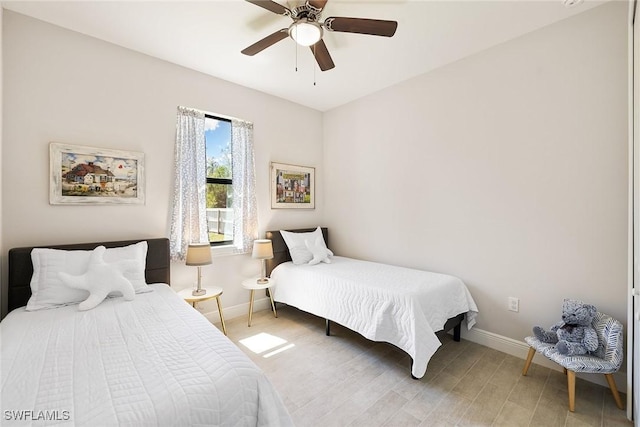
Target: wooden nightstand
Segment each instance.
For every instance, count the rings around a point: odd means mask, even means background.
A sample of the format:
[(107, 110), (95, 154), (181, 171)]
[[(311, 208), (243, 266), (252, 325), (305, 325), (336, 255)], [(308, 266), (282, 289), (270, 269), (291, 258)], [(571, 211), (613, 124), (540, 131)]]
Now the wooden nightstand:
[[(264, 284), (257, 283), (258, 278), (253, 278), (247, 279), (242, 282), (242, 286), (246, 289), (250, 290), (250, 299), (249, 316), (248, 325), (250, 328), (251, 324), (255, 291), (258, 290), (267, 289), (275, 285), (275, 280), (268, 278), (268, 282)], [(277, 314), (273, 298), (273, 295), (271, 291), (269, 291), (269, 295), (274, 315), (277, 319)]]
[(182, 297), (186, 302), (192, 303), (193, 307), (195, 308), (197, 302), (201, 302), (216, 298), (218, 309), (223, 331), (226, 336), (227, 334), (220, 298), (223, 292), (223, 289), (218, 287), (203, 287), (203, 289), (206, 289), (206, 294), (197, 296), (192, 295), (192, 289), (190, 288), (184, 289), (178, 292), (178, 295)]

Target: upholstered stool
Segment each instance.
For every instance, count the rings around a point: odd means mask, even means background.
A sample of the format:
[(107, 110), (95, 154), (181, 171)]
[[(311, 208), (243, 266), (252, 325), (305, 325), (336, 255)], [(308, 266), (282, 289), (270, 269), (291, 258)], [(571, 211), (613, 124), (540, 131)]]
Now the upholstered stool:
[(623, 360), (623, 326), (619, 321), (605, 314), (598, 312), (595, 317), (592, 324), (598, 334), (599, 348), (593, 353), (576, 356), (569, 356), (558, 353), (554, 344), (545, 343), (532, 336), (526, 337), (525, 341), (531, 346), (521, 375), (526, 375), (536, 351), (562, 366), (567, 377), (569, 401), (569, 410), (574, 413), (575, 407), (575, 372), (604, 374), (606, 378), (618, 408), (625, 409), (617, 389), (613, 374), (619, 370)]

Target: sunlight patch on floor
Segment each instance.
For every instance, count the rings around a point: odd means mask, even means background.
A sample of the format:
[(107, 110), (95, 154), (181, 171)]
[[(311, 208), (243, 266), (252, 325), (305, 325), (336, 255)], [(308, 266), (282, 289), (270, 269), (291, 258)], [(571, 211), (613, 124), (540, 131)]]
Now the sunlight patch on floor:
[(294, 343), (289, 343), (285, 340), (279, 337), (263, 332), (238, 341), (255, 354), (261, 354), (268, 351), (270, 352), (263, 355), (264, 359), (294, 347)]
[(279, 353), (290, 349), (294, 347), (295, 345), (292, 343), (289, 344), (284, 346), (266, 354), (262, 357), (267, 358)]

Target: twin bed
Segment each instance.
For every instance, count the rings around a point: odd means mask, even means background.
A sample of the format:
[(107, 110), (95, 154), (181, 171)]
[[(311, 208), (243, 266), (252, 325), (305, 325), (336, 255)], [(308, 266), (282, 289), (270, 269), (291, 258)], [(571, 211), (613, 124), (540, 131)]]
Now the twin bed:
[[(10, 312), (0, 323), (1, 357), (0, 363), (2, 424), (7, 425), (143, 425), (177, 426), (206, 425), (260, 426), (293, 425), (279, 396), (264, 374), (251, 360), (204, 317), (178, 296), (170, 287), (168, 239), (151, 239), (146, 241), (148, 248), (144, 273), (148, 286), (131, 301), (125, 301), (122, 297), (108, 298), (91, 310), (79, 311), (77, 303), (29, 312), (25, 307), (31, 295), (30, 284), (33, 272), (31, 248), (12, 249), (9, 253), (8, 299)], [(57, 246), (61, 250), (91, 250), (101, 244), (90, 244)], [(128, 248), (139, 241), (100, 243), (108, 248)], [(57, 258), (53, 265), (49, 262), (48, 271), (64, 264)], [(48, 275), (46, 269), (41, 266), (40, 275)]]
[[(131, 278), (137, 293), (131, 302), (122, 297), (108, 298), (91, 310), (79, 311), (78, 303), (61, 304), (55, 291), (48, 294), (55, 304), (48, 308), (31, 311), (37, 298), (45, 306), (46, 280), (57, 281), (57, 270), (68, 268), (69, 261), (62, 254), (80, 254), (102, 245), (111, 250), (111, 259), (139, 257), (139, 241), (108, 242), (46, 247), (58, 250), (51, 253), (29, 247), (9, 250), (9, 279), (3, 292), (8, 298), (9, 313), (0, 324), (1, 357), (0, 367), (2, 424), (140, 425), (292, 425), (291, 420), (280, 398), (265, 376), (249, 358), (170, 288), (169, 239), (148, 239), (139, 277)], [(441, 344), (434, 332), (454, 329), (454, 339), (459, 340), (461, 323), (466, 318), (468, 328), (474, 324), (477, 308), (465, 285), (456, 277), (333, 256), (315, 265), (292, 265), (290, 251), (280, 231), (266, 232), (273, 243), (274, 258), (268, 261), (267, 271), (276, 282), (273, 299), (326, 319), (328, 335), (331, 321), (339, 323), (372, 340), (389, 342), (408, 353), (413, 358), (412, 377), (424, 376), (429, 359)], [(297, 233), (320, 233), (324, 237), (315, 241), (327, 251), (328, 229), (292, 230)], [(32, 281), (42, 283), (31, 297)]]
[[(330, 322), (334, 321), (361, 334), (367, 339), (391, 343), (409, 354), (413, 360), (411, 373), (414, 378), (421, 378), (425, 374), (429, 360), (441, 344), (435, 332), (453, 330), (454, 339), (459, 342), (461, 325), (465, 318), (468, 329), (474, 325), (478, 309), (465, 284), (458, 278), (453, 276), (335, 256), (331, 256), (327, 261), (311, 265), (307, 263), (296, 265), (292, 262), (292, 250), (285, 240), (281, 231), (268, 231), (265, 236), (272, 241), (274, 258), (267, 261), (267, 272), (276, 283), (273, 297), (275, 301), (296, 307), (304, 311), (326, 319), (326, 334), (330, 335)], [(324, 228), (291, 230), (285, 233), (304, 233), (310, 241), (317, 240), (321, 234), (324, 242), (328, 244), (328, 230)], [(313, 249), (308, 241), (306, 247)]]

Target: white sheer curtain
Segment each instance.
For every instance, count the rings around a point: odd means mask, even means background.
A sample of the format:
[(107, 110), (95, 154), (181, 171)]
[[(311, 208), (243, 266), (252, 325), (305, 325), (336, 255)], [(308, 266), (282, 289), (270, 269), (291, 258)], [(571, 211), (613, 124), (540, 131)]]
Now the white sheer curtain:
[(206, 181), (205, 126), (205, 112), (178, 106), (176, 130), (175, 156), (174, 165), (175, 170), (174, 197), (170, 236), (170, 255), (173, 260), (185, 260), (189, 243), (204, 243), (209, 241), (208, 236), (206, 217)]
[(254, 163), (253, 136), (253, 123), (232, 118), (232, 158), (233, 192), (234, 226), (234, 245), (237, 252), (245, 253), (251, 251), (253, 242), (258, 237), (257, 206), (255, 190), (256, 183)]

